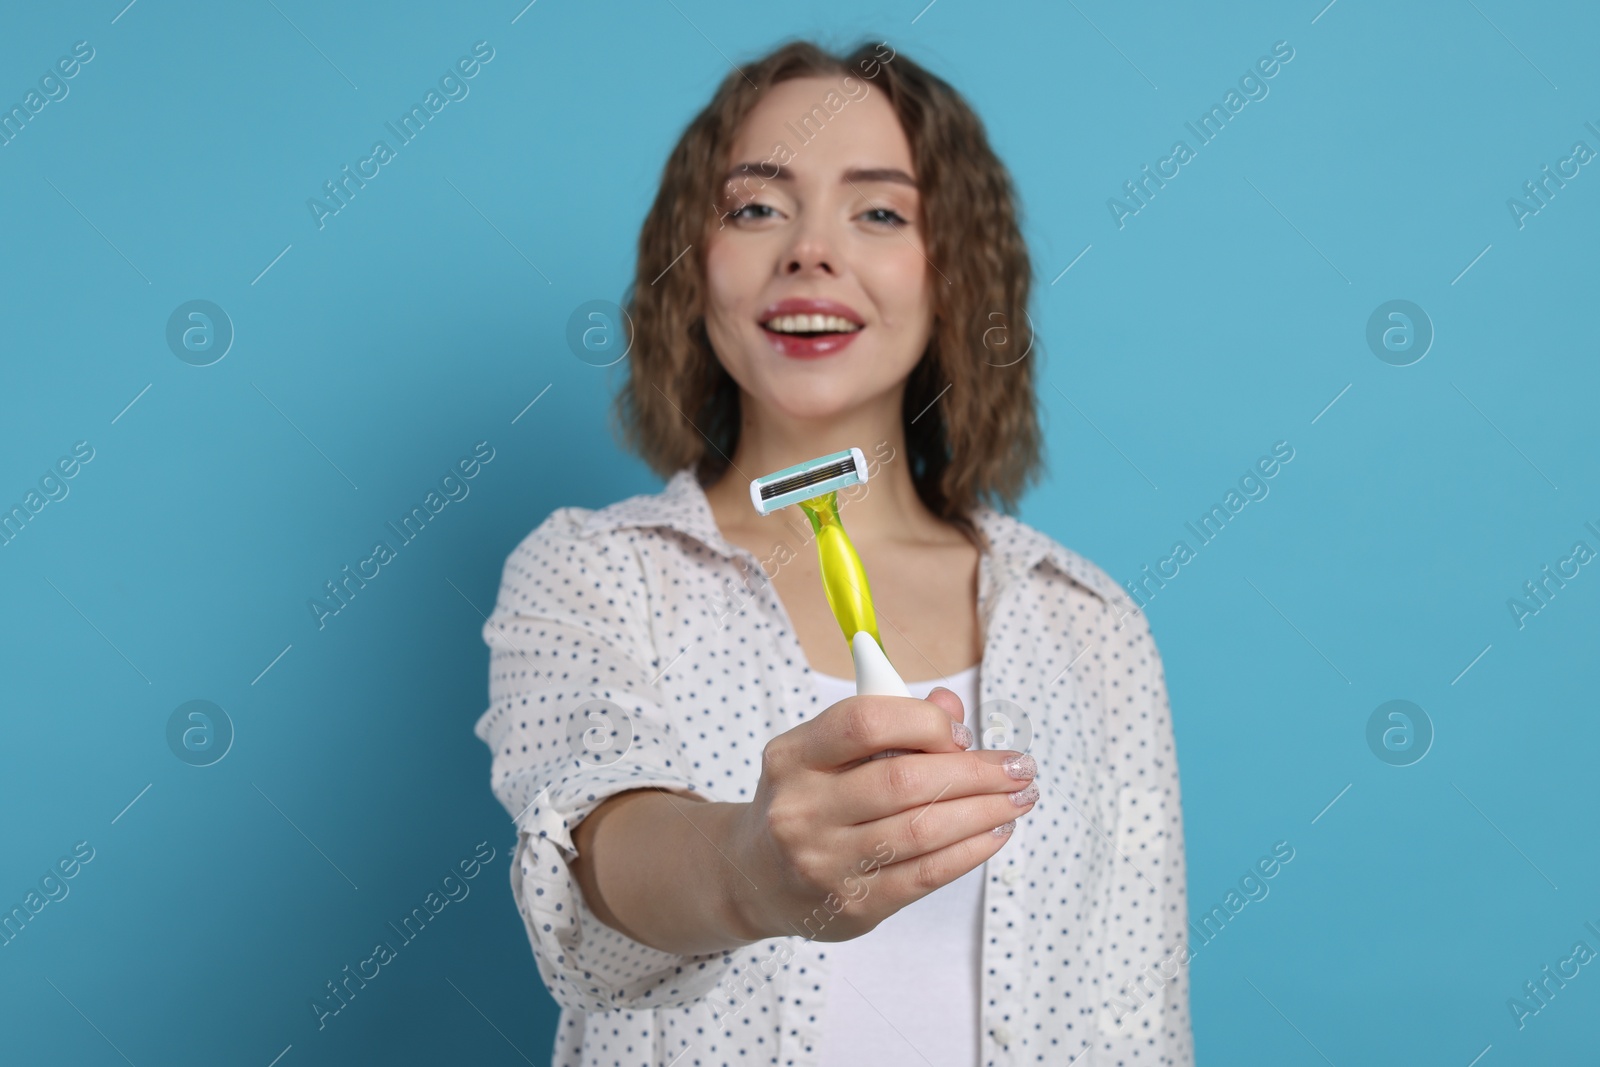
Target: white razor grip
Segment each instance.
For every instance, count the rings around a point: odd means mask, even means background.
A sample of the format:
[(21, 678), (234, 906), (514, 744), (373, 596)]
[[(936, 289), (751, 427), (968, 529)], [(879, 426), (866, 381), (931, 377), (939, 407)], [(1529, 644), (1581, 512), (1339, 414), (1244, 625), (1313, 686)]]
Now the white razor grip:
[[(857, 695), (887, 695), (909, 697), (913, 696), (891, 664), (878, 644), (867, 631), (858, 631), (852, 639), (851, 646), (856, 675)], [(891, 749), (871, 755), (873, 759), (905, 754), (913, 750)]]

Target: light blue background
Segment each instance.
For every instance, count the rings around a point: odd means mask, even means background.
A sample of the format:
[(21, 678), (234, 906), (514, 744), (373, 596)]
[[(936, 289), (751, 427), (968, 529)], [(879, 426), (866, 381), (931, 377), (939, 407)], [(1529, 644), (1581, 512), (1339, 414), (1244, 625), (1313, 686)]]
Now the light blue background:
[[(1506, 1002), (1600, 923), (1594, 659), (1600, 566), (1590, 564), (1519, 630), (1505, 603), (1600, 524), (1594, 318), (1600, 166), (1589, 164), (1519, 230), (1505, 202), (1600, 124), (1593, 7), (1489, 0), (1208, 5), (827, 3), (799, 13), (725, 2), (407, 4), (97, 2), (9, 6), (0, 38), (0, 102), (14, 103), (79, 39), (96, 55), (0, 155), (4, 363), (0, 402), (0, 502), (9, 508), (79, 439), (96, 455), (0, 555), (5, 624), (2, 906), (17, 905), (55, 859), (86, 839), (97, 855), (0, 955), (5, 1060), (86, 1064), (548, 1063), (554, 1016), (505, 883), (512, 826), (488, 789), (488, 753), (471, 729), (487, 698), (481, 626), (509, 550), (555, 506), (600, 505), (661, 484), (612, 441), (606, 410), (625, 364), (601, 371), (575, 358), (563, 336), (574, 307), (621, 296), (655, 179), (675, 137), (729, 69), (790, 35), (885, 39), (968, 94), (1018, 181), (1032, 249), (1052, 474), (1021, 515), (1127, 581), (1156, 560), (1279, 439), (1296, 457), (1149, 605), (1172, 697), (1182, 769), (1192, 915), (1210, 909), (1280, 839), (1297, 856), (1192, 964), (1195, 1031), (1200, 1064), (1555, 1064), (1591, 1054), (1600, 1035), (1600, 966), (1589, 965), (1519, 1031)], [(318, 631), (306, 603), (482, 439), (496, 458), (345, 610)], [(308, 1002), (484, 840), (497, 852), (489, 869), (320, 1033)], [(494, 60), (322, 230), (305, 205), (479, 39)], [(1137, 216), (1118, 229), (1105, 204), (1282, 39), (1295, 57)], [(188, 699), (215, 700), (238, 730), (223, 761), (194, 769), (167, 749), (166, 719)], [(238, 333), (225, 359), (197, 369), (166, 348), (167, 317), (192, 298), (221, 304)], [(1395, 368), (1367, 348), (1367, 316), (1391, 298), (1421, 304), (1438, 333), (1426, 359)], [(1425, 759), (1386, 766), (1364, 740), (1372, 709), (1397, 697), (1423, 706), (1437, 734)]]

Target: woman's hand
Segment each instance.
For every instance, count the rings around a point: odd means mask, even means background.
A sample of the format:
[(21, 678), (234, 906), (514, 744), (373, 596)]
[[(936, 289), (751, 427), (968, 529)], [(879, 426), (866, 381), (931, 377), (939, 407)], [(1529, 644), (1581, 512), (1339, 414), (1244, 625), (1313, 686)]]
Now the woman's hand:
[[(838, 702), (814, 718), (772, 739), (763, 750), (763, 766), (755, 797), (732, 818), (729, 858), (739, 870), (730, 879), (741, 936), (751, 941), (792, 934), (827, 942), (848, 940), (867, 932), (903, 907), (979, 866), (1003, 846), (1010, 834), (992, 832), (1030, 809), (1038, 796), (1033, 759), (1011, 750), (966, 751), (972, 740), (959, 696), (940, 686), (925, 700), (888, 696), (854, 696)], [(893, 748), (913, 750), (904, 755), (871, 760), (873, 753)]]

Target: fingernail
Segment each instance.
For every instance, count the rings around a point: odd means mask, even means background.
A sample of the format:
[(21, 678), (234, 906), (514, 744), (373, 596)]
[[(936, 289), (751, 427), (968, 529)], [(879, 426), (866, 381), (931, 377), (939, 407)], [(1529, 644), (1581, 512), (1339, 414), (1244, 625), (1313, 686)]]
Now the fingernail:
[(1012, 803), (1020, 807), (1025, 807), (1035, 802), (1040, 797), (1040, 791), (1036, 782), (1030, 784), (1023, 790), (1009, 794)]
[(1007, 760), (1003, 763), (1003, 767), (1008, 776), (1019, 780), (1030, 779), (1036, 776), (1036, 762), (1031, 755), (1023, 754)]
[(971, 730), (963, 723), (952, 720), (952, 734), (955, 741), (962, 749), (969, 749), (973, 743), (974, 738)]
[(1013, 832), (1016, 825), (1015, 820), (1011, 820), (992, 829), (991, 832), (999, 836), (1006, 836)]

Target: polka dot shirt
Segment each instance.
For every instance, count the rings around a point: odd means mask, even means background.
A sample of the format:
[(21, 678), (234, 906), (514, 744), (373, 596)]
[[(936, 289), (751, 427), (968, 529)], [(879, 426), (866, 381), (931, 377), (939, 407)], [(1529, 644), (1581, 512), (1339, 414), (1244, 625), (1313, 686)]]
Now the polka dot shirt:
[[(692, 790), (714, 802), (752, 799), (766, 742), (825, 710), (804, 653), (760, 558), (724, 540), (693, 472), (686, 466), (658, 493), (637, 495), (599, 509), (559, 507), (516, 547), (505, 564), (495, 609), (481, 631), (490, 651), (489, 705), (474, 728), (492, 752), (491, 788), (516, 823), (509, 882), (543, 980), (561, 1010), (554, 1045), (554, 1067), (813, 1067), (830, 983), (829, 945), (797, 934), (703, 955), (677, 955), (637, 942), (598, 920), (570, 871), (574, 827), (604, 799), (626, 789), (655, 786)], [(1036, 758), (1042, 797), (984, 869), (979, 1019), (981, 1064), (1093, 1067), (1191, 1066), (1185, 866), (1178, 770), (1164, 672), (1147, 620), (1103, 569), (1013, 517), (983, 505), (973, 516), (990, 544), (980, 558), (978, 611), (982, 641), (979, 746), (1025, 750)], [(905, 1063), (925, 1062), (908, 1045)]]

